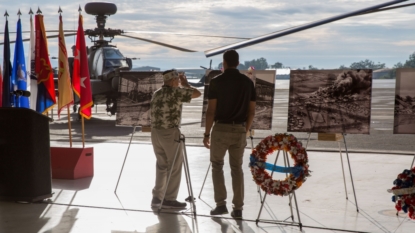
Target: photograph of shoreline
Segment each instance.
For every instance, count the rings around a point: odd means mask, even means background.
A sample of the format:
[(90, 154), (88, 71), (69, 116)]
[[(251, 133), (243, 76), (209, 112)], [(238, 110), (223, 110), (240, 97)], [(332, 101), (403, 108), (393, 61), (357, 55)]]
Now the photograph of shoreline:
[(393, 134), (415, 134), (415, 69), (407, 68), (397, 69), (396, 72), (395, 102), (394, 113), (394, 123)]
[[(275, 89), (275, 78), (276, 70), (241, 70), (240, 72), (246, 75), (252, 79), (255, 85), (256, 95), (256, 104), (255, 115), (252, 126), (252, 129), (261, 130), (270, 130), (272, 127), (272, 120), (273, 108)], [(206, 73), (205, 86), (203, 98), (203, 107), (202, 112), (201, 127), (205, 127), (206, 117), (206, 113), (208, 102), (208, 97), (209, 83), (212, 78), (222, 73), (222, 71), (218, 70), (207, 70)]]
[(160, 88), (163, 84), (163, 79), (162, 72), (133, 72), (120, 72), (120, 80), (117, 103), (116, 126), (151, 126), (150, 117), (150, 102), (154, 91)]
[(370, 130), (371, 101), (372, 83), (372, 70), (368, 69), (366, 70), (292, 70), (290, 76), (289, 102), (287, 131), (294, 132), (342, 133), (357, 134), (369, 134)]

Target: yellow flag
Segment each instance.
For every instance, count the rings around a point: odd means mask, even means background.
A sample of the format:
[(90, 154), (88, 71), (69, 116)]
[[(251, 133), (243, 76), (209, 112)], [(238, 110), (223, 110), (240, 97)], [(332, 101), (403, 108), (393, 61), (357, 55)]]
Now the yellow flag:
[(63, 32), (62, 17), (63, 16), (59, 16), (59, 53), (58, 78), (59, 76), (58, 83), (58, 93), (59, 91), (58, 100), (58, 117), (60, 117), (60, 111), (66, 107), (70, 108), (68, 107), (74, 102), (73, 97), (73, 91), (71, 85), (69, 70), (68, 59), (65, 40)]

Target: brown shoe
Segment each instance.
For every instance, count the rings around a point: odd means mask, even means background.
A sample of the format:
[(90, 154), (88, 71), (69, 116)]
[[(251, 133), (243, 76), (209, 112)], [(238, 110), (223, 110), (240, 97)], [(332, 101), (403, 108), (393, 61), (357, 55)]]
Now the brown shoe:
[(231, 216), (236, 219), (242, 219), (242, 210), (234, 210), (231, 212)]
[(223, 206), (218, 206), (213, 210), (210, 211), (210, 214), (213, 215), (219, 215), (228, 214), (228, 210), (226, 206), (227, 205), (221, 205)]

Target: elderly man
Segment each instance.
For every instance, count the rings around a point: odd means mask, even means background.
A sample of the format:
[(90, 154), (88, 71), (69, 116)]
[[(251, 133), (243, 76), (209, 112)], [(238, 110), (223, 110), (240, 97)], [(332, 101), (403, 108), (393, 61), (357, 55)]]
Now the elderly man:
[(245, 75), (240, 73), (237, 67), (239, 63), (239, 54), (234, 50), (227, 50), (223, 56), (223, 62), (224, 72), (211, 80), (209, 85), (208, 102), (208, 106), (206, 114), (206, 124), (204, 138), (203, 140), (205, 147), (210, 148), (210, 158), (212, 165), (212, 174), (214, 190), (214, 197), (216, 204), (216, 208), (210, 211), (210, 215), (220, 215), (228, 213), (226, 202), (227, 194), (223, 172), (224, 158), (227, 150), (229, 153), (229, 160), (231, 169), (233, 196), (233, 210), (230, 215), (234, 218), (241, 219), (244, 202), (244, 177), (242, 168), (244, 151), (246, 144), (246, 133), (251, 127), (255, 113), (256, 99), (256, 95), (254, 85), (251, 79)]
[[(161, 203), (163, 208), (185, 208), (187, 203), (177, 202), (177, 197), (180, 185), (183, 158), (181, 148), (178, 142), (180, 135), (180, 130), (179, 130), (181, 119), (182, 103), (186, 103), (190, 102), (192, 98), (196, 98), (201, 95), (200, 91), (195, 88), (190, 86), (184, 74), (179, 75), (176, 70), (168, 70), (163, 73), (164, 84), (161, 88), (154, 92), (151, 102), (151, 138), (155, 155), (157, 160), (156, 165), (156, 176), (155, 185), (152, 191), (153, 197), (151, 204), (152, 207), (159, 207)], [(168, 185), (167, 180), (171, 169), (172, 173)], [(179, 149), (175, 162), (174, 162), (177, 146)], [(162, 202), (163, 195), (167, 184), (167, 187), (164, 200)]]

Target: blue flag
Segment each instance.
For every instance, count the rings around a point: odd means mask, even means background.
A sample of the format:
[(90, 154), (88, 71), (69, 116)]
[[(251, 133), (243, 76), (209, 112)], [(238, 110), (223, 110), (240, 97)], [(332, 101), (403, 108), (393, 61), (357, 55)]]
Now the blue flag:
[(2, 98), (3, 104), (2, 102), (2, 107), (12, 107), (13, 101), (12, 103), (13, 98), (12, 93), (13, 90), (11, 80), (11, 72), (12, 68), (10, 60), (10, 42), (9, 38), (8, 21), (6, 17), (5, 29), (4, 34), (4, 39), (3, 60), (3, 89)]
[[(25, 63), (24, 49), (23, 44), (22, 37), (21, 20), (19, 19), (17, 23), (16, 38), (14, 57), (12, 75), (12, 81), (13, 85), (17, 87), (17, 90), (23, 91), (27, 91), (27, 73)], [(29, 108), (29, 98), (25, 96), (15, 96), (15, 107)]]

